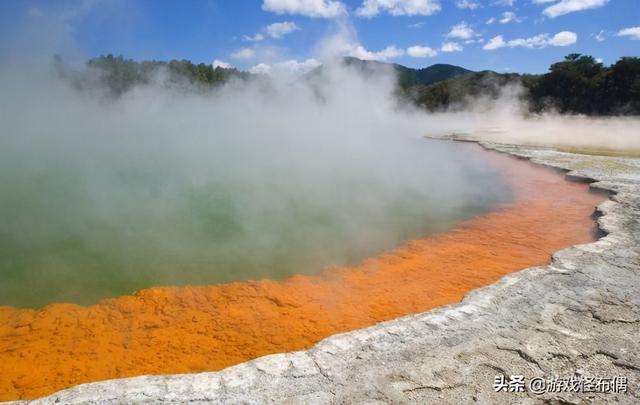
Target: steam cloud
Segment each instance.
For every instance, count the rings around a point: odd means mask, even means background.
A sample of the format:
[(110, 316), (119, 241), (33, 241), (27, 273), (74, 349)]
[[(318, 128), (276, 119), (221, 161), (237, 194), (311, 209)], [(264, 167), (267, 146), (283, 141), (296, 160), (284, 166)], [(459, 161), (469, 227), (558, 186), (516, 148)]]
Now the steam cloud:
[(431, 114), (429, 134), (435, 136), (455, 133), (466, 134), (476, 139), (495, 142), (556, 147), (576, 152), (611, 152), (616, 154), (637, 156), (640, 152), (640, 118), (631, 116), (592, 117), (580, 115), (565, 115), (550, 111), (543, 114), (531, 114), (527, 112), (527, 107), (521, 96), (525, 90), (518, 84), (504, 86), (497, 98), (481, 97), (469, 100), (463, 110), (451, 111)]
[(17, 305), (39, 305), (57, 299), (88, 303), (105, 296), (127, 293), (146, 286), (214, 282), (263, 277), (279, 278), (298, 272), (315, 272), (328, 265), (352, 263), (397, 245), (404, 240), (442, 229), (505, 198), (505, 189), (494, 170), (457, 145), (419, 139), (430, 127), (428, 115), (398, 108), (393, 96), (394, 76), (385, 70), (364, 75), (338, 63), (326, 65), (319, 80), (232, 82), (207, 94), (180, 86), (168, 86), (162, 75), (152, 84), (135, 88), (114, 101), (95, 85), (80, 91), (45, 69), (15, 69), (5, 64), (0, 72), (0, 189), (0, 265), (2, 302)]

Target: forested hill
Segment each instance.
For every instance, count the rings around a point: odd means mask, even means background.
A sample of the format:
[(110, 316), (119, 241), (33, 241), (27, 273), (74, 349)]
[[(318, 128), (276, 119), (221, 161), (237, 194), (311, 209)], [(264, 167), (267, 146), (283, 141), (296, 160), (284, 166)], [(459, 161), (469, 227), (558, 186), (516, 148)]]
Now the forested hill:
[[(140, 62), (118, 56), (107, 55), (88, 60), (87, 65), (109, 89), (113, 95), (118, 96), (136, 85), (149, 83), (157, 72), (161, 71), (168, 74), (170, 80), (186, 80), (193, 84), (205, 87), (211, 87), (223, 83), (233, 77), (243, 79), (248, 79), (256, 75), (231, 68), (214, 67), (208, 64), (195, 64), (187, 60), (155, 61), (144, 61)], [(444, 80), (471, 73), (471, 71), (458, 66), (443, 64), (437, 64), (421, 69), (415, 69), (396, 64), (372, 61), (366, 61), (347, 56), (343, 60), (346, 65), (358, 68), (365, 73), (371, 73), (381, 68), (391, 67), (396, 72), (401, 89), (421, 85), (429, 85)], [(61, 59), (57, 57), (54, 62), (62, 73), (68, 70)], [(323, 68), (321, 65), (313, 71), (307, 74), (307, 77), (320, 76)]]
[(507, 85), (519, 85), (523, 91), (520, 96), (532, 112), (555, 111), (562, 113), (597, 115), (640, 115), (640, 57), (623, 57), (608, 68), (591, 56), (570, 53), (565, 59), (550, 66), (548, 73), (536, 75), (487, 71), (475, 72), (453, 65), (437, 64), (421, 69), (413, 69), (401, 65), (359, 60), (355, 58), (344, 58), (347, 65), (356, 66), (366, 73), (384, 66), (393, 68), (398, 74), (399, 95), (429, 110), (465, 109), (479, 97), (498, 98)]
[(458, 66), (446, 64), (435, 64), (422, 69), (413, 69), (405, 67), (401, 65), (395, 65), (399, 75), (399, 84), (403, 87), (409, 87), (419, 85), (427, 85), (453, 78), (469, 74), (474, 72)]
[[(465, 109), (477, 96), (496, 98), (507, 85), (520, 85), (523, 90), (521, 97), (528, 105), (531, 112), (556, 111), (562, 113), (598, 115), (640, 115), (640, 57), (623, 57), (611, 66), (605, 66), (590, 56), (570, 53), (565, 59), (550, 66), (548, 73), (537, 75), (511, 73), (503, 74), (490, 71), (474, 72), (454, 65), (438, 64), (420, 69), (413, 69), (402, 65), (362, 60), (350, 57), (344, 58), (345, 64), (356, 67), (366, 74), (391, 67), (397, 73), (399, 96), (428, 110)], [(97, 77), (114, 96), (118, 96), (137, 84), (149, 83), (157, 72), (162, 72), (165, 81), (180, 83), (185, 80), (205, 90), (225, 82), (232, 78), (248, 80), (256, 76), (250, 73), (182, 60), (137, 62), (129, 59), (108, 55), (92, 59), (87, 63), (93, 75), (70, 73), (60, 58), (56, 58), (55, 63), (61, 74), (70, 76), (80, 86)], [(321, 80), (323, 67), (321, 66), (306, 75), (306, 79), (313, 78)]]
[(562, 113), (597, 115), (640, 115), (640, 57), (624, 57), (607, 68), (592, 57), (578, 54), (570, 54), (562, 61), (551, 65), (548, 73), (539, 75), (501, 74), (489, 71), (472, 73), (427, 85), (412, 86), (404, 89), (403, 95), (419, 105), (429, 110), (464, 109), (477, 96), (497, 97), (505, 86), (511, 84), (521, 85), (524, 91), (521, 96), (532, 112), (555, 111)]
[[(402, 89), (419, 85), (429, 85), (444, 80), (471, 73), (473, 72), (458, 66), (446, 64), (435, 64), (425, 68), (417, 69), (407, 67), (402, 65), (376, 61), (363, 60), (353, 57), (344, 57), (343, 61), (345, 65), (357, 69), (365, 74), (371, 74), (381, 70), (390, 68), (397, 74), (398, 84)], [(307, 78), (314, 78), (321, 77), (324, 70), (324, 66), (319, 66), (306, 75)]]
[[(398, 84), (403, 88), (419, 85), (429, 85), (441, 81), (467, 74), (472, 73), (472, 71), (466, 69), (458, 66), (446, 64), (435, 64), (425, 68), (417, 69), (410, 68), (403, 65), (372, 61), (366, 61), (351, 57), (344, 57), (345, 64), (349, 66), (354, 66), (364, 71), (369, 71), (381, 66), (391, 66), (398, 76)], [(322, 69), (322, 66), (316, 69)]]

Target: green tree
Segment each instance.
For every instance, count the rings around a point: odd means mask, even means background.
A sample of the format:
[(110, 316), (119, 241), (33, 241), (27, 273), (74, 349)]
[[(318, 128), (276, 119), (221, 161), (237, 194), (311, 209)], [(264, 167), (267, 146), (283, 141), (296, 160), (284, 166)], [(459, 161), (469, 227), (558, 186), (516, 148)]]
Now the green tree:
[(607, 79), (607, 93), (612, 103), (614, 112), (618, 113), (635, 114), (640, 114), (640, 58), (636, 57), (623, 57), (611, 67), (610, 74)]
[(604, 103), (600, 98), (603, 88), (603, 83), (606, 73), (602, 65), (591, 56), (576, 54), (570, 54), (562, 61), (551, 65), (550, 72), (542, 76), (530, 91), (537, 107), (553, 107), (564, 113), (585, 113), (589, 114), (601, 112), (604, 107)]

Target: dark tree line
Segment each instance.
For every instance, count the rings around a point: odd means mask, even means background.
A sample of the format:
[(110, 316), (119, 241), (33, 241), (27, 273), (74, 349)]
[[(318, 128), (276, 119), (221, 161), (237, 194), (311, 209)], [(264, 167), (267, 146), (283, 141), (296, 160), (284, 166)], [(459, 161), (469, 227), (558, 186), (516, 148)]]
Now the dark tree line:
[(536, 111), (544, 110), (547, 106), (551, 106), (564, 113), (605, 114), (640, 114), (640, 58), (626, 57), (621, 59), (610, 67), (605, 67), (596, 61), (593, 57), (576, 54), (569, 54), (562, 62), (554, 63), (550, 68), (550, 72), (539, 77), (529, 89), (531, 94), (532, 108)]
[(403, 92), (405, 96), (420, 106), (432, 111), (452, 109), (466, 109), (480, 97), (487, 97), (493, 99), (497, 98), (505, 85), (517, 83), (520, 79), (520, 75), (516, 74), (500, 74), (490, 71), (483, 71), (470, 73), (450, 79), (441, 81), (428, 85), (419, 85), (406, 88)]
[[(624, 57), (607, 68), (590, 56), (570, 53), (564, 60), (551, 65), (548, 73), (540, 75), (500, 74), (492, 71), (472, 72), (453, 65), (436, 65), (417, 70), (397, 65), (393, 66), (398, 75), (399, 95), (404, 99), (430, 110), (466, 109), (480, 97), (496, 99), (508, 85), (520, 85), (524, 91), (520, 96), (532, 112), (556, 111), (563, 113), (598, 115), (640, 115), (640, 57)], [(119, 96), (134, 86), (149, 83), (160, 75), (171, 83), (190, 83), (190, 88), (209, 89), (227, 81), (231, 78), (248, 79), (255, 75), (233, 69), (228, 69), (201, 63), (195, 64), (187, 60), (155, 61), (145, 61), (139, 62), (119, 56), (108, 55), (89, 60), (87, 72), (71, 72), (58, 57), (54, 61), (56, 68), (61, 75), (70, 76), (77, 85), (90, 87), (97, 81), (106, 87), (112, 95)], [(363, 61), (346, 57), (345, 63), (362, 67), (364, 73), (384, 63)]]
[(442, 110), (452, 108), (466, 108), (470, 102), (479, 96), (496, 98), (506, 84), (520, 84), (524, 87), (523, 101), (527, 102), (531, 112), (557, 111), (563, 113), (598, 115), (640, 115), (640, 57), (624, 57), (607, 68), (592, 57), (578, 54), (570, 54), (562, 61), (551, 65), (548, 73), (539, 75), (500, 74), (488, 71), (473, 73), (453, 78), (426, 86), (415, 86), (404, 89), (404, 95), (419, 105), (431, 110)]
[(144, 61), (140, 62), (109, 54), (92, 59), (87, 62), (87, 72), (72, 72), (64, 63), (60, 57), (54, 58), (54, 64), (59, 74), (71, 78), (78, 87), (94, 85), (96, 81), (105, 86), (112, 95), (118, 96), (124, 93), (136, 85), (147, 84), (161, 75), (170, 82), (179, 83), (185, 81), (196, 87), (207, 89), (221, 84), (233, 77), (243, 79), (247, 79), (251, 74), (231, 68), (214, 67), (205, 63), (195, 64), (187, 60), (155, 61)]

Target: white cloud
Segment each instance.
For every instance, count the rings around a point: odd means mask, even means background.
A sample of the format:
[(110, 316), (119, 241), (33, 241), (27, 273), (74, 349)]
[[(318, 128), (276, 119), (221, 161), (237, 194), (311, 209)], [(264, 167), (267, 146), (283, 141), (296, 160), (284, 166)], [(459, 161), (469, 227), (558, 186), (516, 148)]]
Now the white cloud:
[(560, 0), (559, 2), (548, 7), (543, 10), (543, 14), (549, 17), (553, 18), (570, 13), (579, 11), (601, 7), (608, 3), (609, 0)]
[[(265, 27), (263, 31), (270, 37), (275, 39), (279, 39), (286, 35), (296, 31), (301, 30), (299, 26), (293, 22), (285, 21), (271, 24)], [(267, 39), (263, 33), (257, 33), (253, 36), (244, 35), (243, 38), (244, 41), (257, 42)]]
[(535, 36), (527, 38), (519, 38), (511, 40), (507, 42), (507, 46), (512, 47), (523, 47), (533, 49), (541, 49), (546, 47), (549, 43), (549, 38), (548, 34), (540, 34)]
[(439, 53), (437, 51), (429, 47), (416, 45), (417, 46), (412, 46), (407, 49), (406, 53), (410, 56), (415, 58), (419, 58), (434, 57)]
[(294, 60), (289, 60), (281, 63), (278, 65), (286, 68), (295, 73), (305, 73), (312, 70), (321, 65), (321, 62), (315, 59), (311, 58), (301, 62)]
[(421, 28), (424, 24), (424, 22), (417, 22), (419, 23), (409, 24), (408, 27), (411, 28)]
[(263, 63), (259, 63), (261, 64), (256, 65), (249, 69), (249, 72), (255, 74), (268, 74), (271, 70), (271, 66)]
[(473, 10), (479, 7), (480, 7), (480, 5), (477, 1), (473, 0), (456, 0), (456, 7), (460, 9), (468, 9)]
[(505, 46), (506, 44), (501, 34), (493, 38), (483, 46), (483, 49), (488, 50), (494, 50)]
[(521, 22), (521, 19), (513, 12), (507, 11), (502, 14), (502, 18), (498, 21), (502, 24), (506, 24), (512, 22)]
[(604, 61), (602, 58), (596, 58), (595, 60), (596, 62), (601, 64), (605, 62)]
[(218, 68), (218, 67), (226, 69), (231, 68), (231, 65), (228, 63), (221, 60), (215, 59), (212, 63), (212, 67), (214, 68)]
[(405, 50), (392, 45), (378, 51), (372, 51), (367, 49), (360, 43), (354, 30), (347, 26), (342, 26), (342, 29), (334, 35), (325, 38), (316, 49), (316, 53), (322, 60), (346, 56), (350, 56), (365, 60), (378, 60), (383, 61), (397, 57), (405, 54)]
[(356, 14), (361, 17), (373, 17), (377, 15), (381, 12), (385, 11), (394, 16), (409, 15), (407, 16), (420, 15), (431, 15), (438, 12), (441, 8), (439, 0), (364, 0), (361, 6), (356, 10)]
[(594, 39), (599, 42), (603, 42), (605, 40), (604, 31), (605, 30), (601, 30), (599, 33), (594, 36)]
[(636, 26), (638, 27), (633, 27), (627, 28), (620, 30), (617, 34), (617, 36), (624, 37), (628, 37), (631, 39), (636, 40), (640, 40), (640, 26)]
[(495, 3), (496, 4), (504, 6), (513, 6), (515, 0), (496, 0)]
[(486, 24), (492, 24), (497, 20), (493, 17), (489, 18), (486, 22)]
[(245, 35), (243, 36), (243, 40), (252, 42), (263, 41), (265, 38), (263, 34), (259, 33), (258, 33), (253, 36), (249, 36)]
[(253, 49), (249, 48), (244, 48), (232, 53), (231, 57), (235, 59), (240, 59), (245, 60), (253, 58), (255, 56), (255, 52)]
[(559, 1), (557, 0), (533, 0), (533, 3), (538, 4), (544, 4)]
[(404, 50), (397, 48), (394, 46), (389, 46), (377, 52), (370, 51), (366, 49), (361, 45), (355, 45), (348, 53), (348, 55), (364, 60), (371, 60), (386, 61), (386, 60), (401, 56), (404, 54)]
[(521, 47), (532, 49), (541, 49), (550, 46), (566, 46), (571, 45), (577, 42), (577, 36), (575, 33), (567, 31), (562, 31), (551, 37), (549, 34), (541, 34), (527, 38), (519, 38), (508, 41), (505, 41), (501, 34), (493, 38), (487, 43), (484, 45), (483, 49), (488, 50), (494, 50), (499, 48), (508, 47), (512, 48)]
[(573, 32), (567, 31), (563, 31), (556, 34), (549, 40), (549, 44), (553, 46), (566, 46), (574, 44), (577, 42), (577, 34)]
[(317, 18), (334, 18), (346, 14), (346, 7), (342, 2), (330, 0), (263, 0), (262, 9), (279, 14), (297, 14)]
[(293, 60), (293, 59), (276, 63), (271, 65), (263, 63), (256, 65), (249, 69), (250, 72), (256, 74), (267, 74), (279, 76), (297, 76), (308, 72), (321, 65), (319, 61), (315, 59), (309, 59), (302, 61)]
[(279, 22), (268, 25), (265, 29), (266, 31), (272, 38), (278, 39), (290, 33), (300, 30), (300, 28), (293, 22)]
[(444, 52), (458, 52), (464, 50), (463, 46), (457, 43), (453, 42), (446, 42), (442, 44), (441, 51)]
[(462, 22), (453, 26), (452, 26), (450, 31), (447, 35), (447, 37), (451, 38), (468, 39), (472, 37), (474, 32), (472, 28), (468, 26), (466, 22)]

